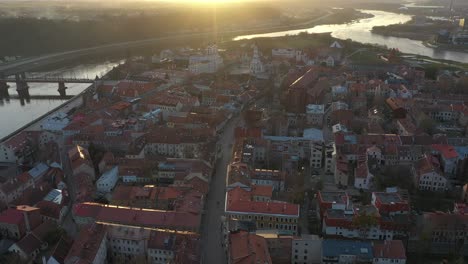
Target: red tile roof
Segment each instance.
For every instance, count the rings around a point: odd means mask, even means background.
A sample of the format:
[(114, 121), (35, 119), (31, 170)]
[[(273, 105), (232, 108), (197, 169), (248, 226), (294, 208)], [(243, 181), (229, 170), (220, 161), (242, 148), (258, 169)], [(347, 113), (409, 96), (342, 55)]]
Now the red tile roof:
[(237, 201), (251, 201), (251, 193), (248, 191), (239, 187), (237, 187), (232, 189), (227, 192), (227, 200), (228, 204)]
[(253, 185), (252, 188), (252, 195), (255, 196), (262, 196), (272, 198), (273, 186), (269, 185)]
[(0, 223), (15, 224), (17, 225), (24, 221), (24, 217), (23, 213), (15, 208), (8, 208), (8, 209), (0, 213)]
[(453, 159), (458, 157), (458, 154), (454, 147), (450, 145), (434, 144), (433, 143), (432, 147), (435, 151), (440, 152), (445, 159)]
[(72, 170), (76, 169), (77, 168), (83, 164), (87, 164), (88, 166), (93, 167), (90, 155), (87, 149), (77, 145), (68, 151), (68, 156), (71, 163)]
[(183, 192), (180, 190), (176, 188), (172, 187), (157, 187), (158, 189), (158, 198), (161, 200), (172, 200), (177, 198), (183, 195)]
[(374, 258), (378, 258), (395, 259), (402, 260), (402, 259), (406, 260), (406, 257), (405, 248), (402, 241), (400, 240), (386, 240), (383, 242), (373, 242), (373, 244)]
[(130, 81), (120, 81), (116, 86), (115, 94), (122, 97), (137, 97), (155, 88), (155, 83), (142, 82)]
[(92, 218), (96, 221), (133, 225), (147, 227), (152, 227), (174, 229), (188, 229), (190, 230), (198, 228), (200, 223), (200, 219), (197, 215), (189, 213), (181, 212), (154, 210), (123, 207), (93, 203), (82, 203), (75, 205), (73, 210), (75, 216), (82, 217)]
[(265, 264), (271, 264), (272, 262), (269, 252), (267, 244), (265, 238), (243, 231), (238, 232), (229, 234), (229, 247), (230, 253), (231, 263), (242, 264), (260, 263)]
[(32, 254), (35, 251), (41, 248), (42, 242), (37, 236), (32, 233), (30, 233), (28, 234), (18, 242), (17, 241), (17, 246), (24, 252), (28, 255)]
[(73, 244), (70, 250), (65, 259), (65, 263), (93, 263), (101, 244), (106, 237), (106, 231), (104, 226), (102, 225), (93, 224), (85, 227), (81, 230), (77, 238)]
[(41, 215), (58, 220), (60, 219), (60, 214), (62, 207), (62, 205), (60, 205), (54, 202), (50, 201), (43, 200), (36, 204), (36, 206), (39, 208), (40, 208)]
[(434, 171), (440, 174), (441, 174), (440, 169), (440, 164), (436, 157), (432, 156), (433, 155), (426, 154), (423, 158), (417, 161), (414, 166), (415, 166), (416, 171), (419, 176), (423, 174), (428, 173)]
[(119, 111), (121, 111), (130, 107), (131, 107), (131, 103), (122, 101), (117, 103), (112, 106), (111, 105), (111, 109)]
[(233, 212), (237, 212), (259, 214), (286, 215), (291, 216), (299, 216), (299, 205), (283, 202), (276, 202), (278, 201), (268, 202), (245, 201), (239, 200), (241, 201), (235, 201), (229, 202), (228, 200), (226, 211)]
[(235, 138), (261, 138), (262, 136), (262, 132), (261, 128), (250, 128), (240, 127), (236, 127), (235, 132)]
[(65, 263), (65, 259), (73, 244), (73, 240), (71, 238), (64, 236), (62, 236), (57, 244), (53, 250), (51, 254), (51, 258), (52, 257), (59, 263)]
[(368, 166), (367, 162), (361, 162), (357, 167), (355, 170), (355, 177), (358, 178), (367, 178), (367, 177), (369, 173)]

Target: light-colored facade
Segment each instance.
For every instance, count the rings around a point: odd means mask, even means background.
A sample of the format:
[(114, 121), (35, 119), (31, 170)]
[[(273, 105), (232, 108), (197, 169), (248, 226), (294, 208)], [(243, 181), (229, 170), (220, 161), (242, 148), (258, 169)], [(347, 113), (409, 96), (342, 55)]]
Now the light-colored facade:
[(275, 57), (285, 59), (291, 59), (296, 58), (296, 51), (295, 49), (287, 48), (276, 48), (272, 49), (272, 56)]
[(307, 124), (314, 126), (321, 127), (323, 126), (323, 122), (325, 110), (324, 105), (318, 105), (310, 104), (306, 106), (306, 116)]
[(174, 143), (154, 142), (150, 142), (145, 145), (145, 154), (155, 154), (169, 156), (169, 157), (184, 158), (187, 153), (197, 153), (199, 145), (196, 143)]
[(154, 264), (163, 264), (170, 263), (174, 258), (174, 251), (161, 248), (148, 248), (148, 262)]
[(116, 184), (119, 178), (119, 171), (118, 166), (116, 166), (110, 170), (106, 172), (97, 180), (96, 185), (98, 191), (102, 193), (108, 193), (112, 191)]
[(260, 57), (259, 51), (257, 46), (254, 46), (253, 56), (250, 65), (250, 74), (253, 76), (259, 76), (259, 75), (264, 73), (265, 71), (265, 67)]
[(211, 45), (206, 49), (205, 54), (198, 55), (194, 55), (190, 56), (189, 61), (189, 72), (196, 75), (203, 73), (216, 73), (219, 69), (223, 67), (223, 58), (219, 55), (217, 45)]
[(446, 178), (435, 171), (431, 171), (431, 172), (424, 173), (417, 177), (416, 184), (419, 190), (444, 191), (445, 191), (447, 187), (447, 180)]
[(147, 244), (150, 234), (150, 230), (142, 228), (133, 227), (121, 225), (114, 226), (110, 225), (107, 228), (108, 235), (107, 236), (108, 243), (108, 247), (111, 253), (114, 257), (123, 256), (128, 259), (134, 259), (140, 257), (144, 259), (146, 255), (147, 248)]
[(323, 146), (320, 144), (311, 143), (311, 147), (310, 166), (313, 168), (322, 168), (323, 152)]
[(316, 235), (304, 235), (299, 238), (292, 239), (292, 248), (291, 263), (296, 264), (317, 264), (321, 263), (322, 239)]

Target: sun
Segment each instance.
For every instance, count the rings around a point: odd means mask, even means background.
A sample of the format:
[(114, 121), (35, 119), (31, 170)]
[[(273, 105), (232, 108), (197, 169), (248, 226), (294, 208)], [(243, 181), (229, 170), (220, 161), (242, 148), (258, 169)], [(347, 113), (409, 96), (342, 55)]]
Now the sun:
[(237, 3), (247, 1), (245, 0), (170, 0), (170, 2), (188, 3), (203, 4), (216, 4), (233, 3)]

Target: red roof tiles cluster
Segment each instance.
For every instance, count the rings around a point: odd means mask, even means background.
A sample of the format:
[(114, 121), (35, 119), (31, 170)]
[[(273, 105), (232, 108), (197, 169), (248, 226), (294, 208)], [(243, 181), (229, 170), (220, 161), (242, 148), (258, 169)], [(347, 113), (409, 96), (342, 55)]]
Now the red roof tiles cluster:
[(65, 263), (93, 263), (97, 254), (99, 249), (101, 249), (101, 245), (106, 238), (106, 231), (105, 226), (101, 225), (93, 224), (85, 227), (81, 230), (77, 238), (74, 242), (72, 246), (65, 259)]
[(252, 193), (242, 189), (239, 186), (227, 192), (226, 211), (231, 212), (251, 213), (256, 214), (284, 215), (293, 216), (299, 216), (299, 206), (295, 204), (277, 201), (264, 202), (252, 201)]
[(373, 245), (373, 250), (374, 258), (384, 259), (401, 260), (406, 260), (406, 257), (405, 248), (402, 241), (400, 240), (386, 240), (382, 242), (374, 242)]
[(445, 159), (454, 159), (458, 157), (458, 154), (456, 150), (453, 146), (449, 145), (435, 144), (433, 144), (431, 148), (437, 152), (441, 153), (442, 157)]
[(230, 263), (242, 264), (261, 263), (272, 263), (267, 244), (265, 238), (243, 231), (231, 233), (230, 232), (229, 237)]
[(74, 206), (73, 210), (75, 217), (90, 218), (98, 221), (145, 227), (150, 227), (177, 230), (194, 230), (198, 229), (200, 223), (200, 219), (199, 215), (183, 212), (165, 211), (135, 208), (123, 207), (93, 203), (81, 203)]
[(71, 167), (73, 171), (82, 165), (85, 164), (93, 168), (93, 167), (90, 155), (87, 149), (77, 145), (72, 148), (68, 151), (68, 156), (71, 163)]
[(115, 88), (114, 92), (117, 96), (122, 97), (138, 97), (145, 93), (146, 93), (155, 88), (155, 83), (148, 82), (126, 81), (121, 81), (113, 88)]

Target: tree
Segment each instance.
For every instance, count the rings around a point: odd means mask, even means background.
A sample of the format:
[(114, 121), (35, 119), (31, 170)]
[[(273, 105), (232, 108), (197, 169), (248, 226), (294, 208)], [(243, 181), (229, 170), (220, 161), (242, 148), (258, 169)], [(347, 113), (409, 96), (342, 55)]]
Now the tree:
[(65, 233), (66, 233), (64, 229), (60, 228), (56, 228), (48, 232), (45, 237), (45, 243), (46, 241), (49, 247), (50, 247), (56, 244)]
[(432, 135), (434, 133), (435, 129), (435, 125), (433, 120), (429, 118), (425, 118), (427, 119), (422, 120), (420, 124), (420, 128), (424, 130), (423, 131), (430, 135)]
[(369, 230), (372, 227), (378, 225), (378, 221), (376, 217), (374, 215), (370, 215), (365, 212), (362, 212), (353, 218), (353, 225), (357, 228), (359, 228), (359, 233), (361, 238), (367, 238)]
[(318, 191), (323, 189), (323, 181), (320, 179), (315, 185), (315, 190), (316, 190)]
[(457, 264), (465, 264), (466, 263), (463, 256), (461, 256), (457, 258), (454, 263)]
[(425, 256), (429, 253), (430, 249), (430, 243), (431, 237), (430, 235), (431, 231), (429, 230), (423, 230), (419, 236), (419, 239), (416, 244), (416, 253), (418, 261), (418, 263), (425, 263), (425, 261), (424, 256)]
[(433, 80), (435, 80), (437, 79), (437, 75), (439, 70), (439, 67), (435, 65), (432, 65), (425, 68), (425, 74), (426, 78)]
[(304, 191), (298, 191), (293, 194), (293, 197), (292, 202), (296, 204), (302, 204), (304, 202), (304, 198), (305, 194)]

